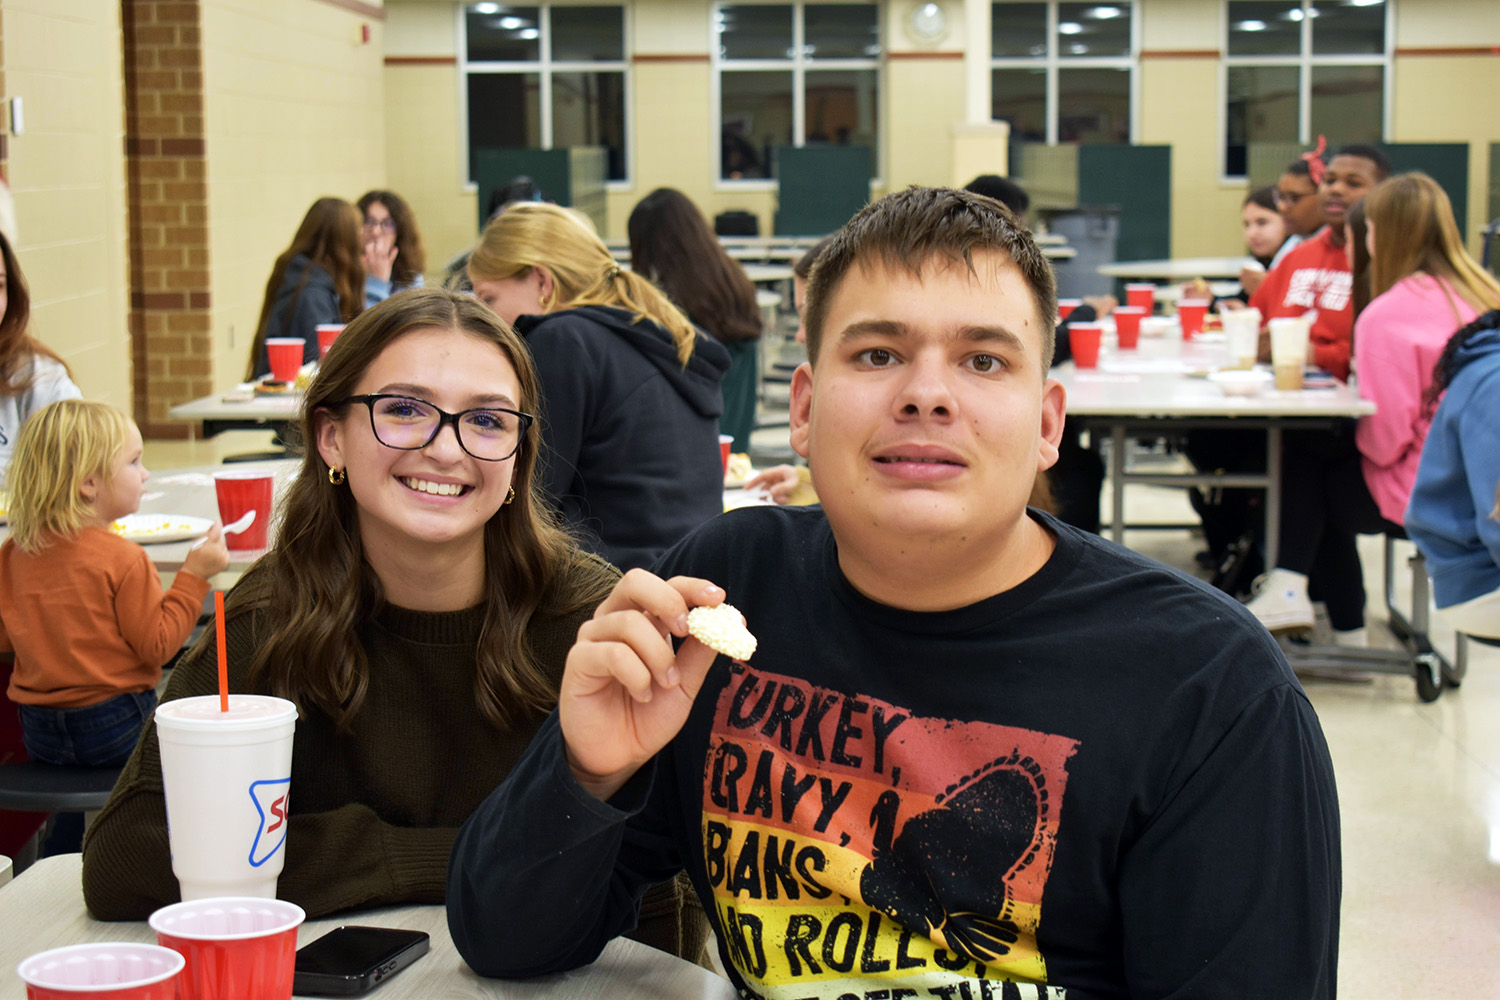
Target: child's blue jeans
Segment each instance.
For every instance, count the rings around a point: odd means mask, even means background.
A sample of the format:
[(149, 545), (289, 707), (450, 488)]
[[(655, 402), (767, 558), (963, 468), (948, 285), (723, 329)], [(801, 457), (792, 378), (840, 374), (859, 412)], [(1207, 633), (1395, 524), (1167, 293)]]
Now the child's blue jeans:
[(18, 704), (26, 750), (32, 760), (57, 765), (120, 766), (128, 759), (157, 703), (155, 691), (122, 694), (98, 704), (79, 708), (57, 708)]

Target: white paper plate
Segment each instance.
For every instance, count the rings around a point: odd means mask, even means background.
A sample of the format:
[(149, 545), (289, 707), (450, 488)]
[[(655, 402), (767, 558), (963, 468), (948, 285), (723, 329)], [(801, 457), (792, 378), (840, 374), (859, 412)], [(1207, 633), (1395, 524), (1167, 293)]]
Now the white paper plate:
[(195, 516), (171, 514), (132, 514), (119, 519), (112, 524), (111, 530), (128, 540), (143, 544), (181, 541), (196, 538), (205, 534), (213, 525), (213, 520)]

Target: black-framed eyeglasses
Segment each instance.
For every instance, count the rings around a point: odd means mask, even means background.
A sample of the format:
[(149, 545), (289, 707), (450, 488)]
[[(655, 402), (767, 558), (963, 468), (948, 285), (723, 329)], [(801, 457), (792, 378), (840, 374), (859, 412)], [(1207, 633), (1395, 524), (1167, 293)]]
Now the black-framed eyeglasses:
[(420, 450), (433, 442), (445, 424), (452, 424), (460, 448), (476, 459), (493, 462), (502, 461), (514, 455), (534, 419), (532, 415), (505, 408), (483, 407), (450, 413), (421, 398), (391, 394), (368, 394), (350, 397), (328, 404), (335, 406), (361, 402), (369, 407), (372, 430), (377, 440), (384, 446), (399, 450)]
[(396, 220), (392, 217), (388, 217), (379, 219), (372, 217), (366, 217), (363, 221), (363, 227), (373, 229), (380, 229), (394, 233), (397, 229), (397, 225)]
[(1278, 189), (1275, 193), (1275, 200), (1279, 203), (1283, 203), (1289, 205), (1295, 205), (1303, 199), (1312, 196), (1317, 192), (1291, 192), (1283, 191)]

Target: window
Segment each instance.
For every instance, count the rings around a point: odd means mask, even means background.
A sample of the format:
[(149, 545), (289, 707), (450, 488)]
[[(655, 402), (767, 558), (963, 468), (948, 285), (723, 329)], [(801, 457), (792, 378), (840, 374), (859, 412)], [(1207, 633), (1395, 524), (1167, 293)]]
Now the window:
[(866, 145), (880, 158), (879, 95), (881, 49), (879, 7), (873, 3), (794, 3), (772, 4), (720, 3), (714, 11), (714, 28), (718, 41), (713, 55), (720, 143), (718, 175), (723, 182), (775, 179), (775, 149), (782, 145)]
[(1226, 0), (1224, 175), (1236, 178), (1248, 174), (1252, 146), (1309, 146), (1324, 134), (1331, 149), (1351, 142), (1381, 142), (1386, 130), (1387, 90), (1391, 77), (1391, 0)]
[(1125, 143), (1131, 141), (1136, 93), (1137, 26), (1133, 2), (992, 2), (991, 41), (992, 118), (1009, 121), (1015, 140), (1051, 143)]
[(486, 148), (559, 148), (586, 145), (606, 148), (609, 180), (620, 182), (628, 179), (627, 119), (629, 77), (626, 64), (624, 7), (620, 5), (565, 6), (550, 4), (524, 5), (480, 2), (467, 5), (461, 13), (469, 153)]

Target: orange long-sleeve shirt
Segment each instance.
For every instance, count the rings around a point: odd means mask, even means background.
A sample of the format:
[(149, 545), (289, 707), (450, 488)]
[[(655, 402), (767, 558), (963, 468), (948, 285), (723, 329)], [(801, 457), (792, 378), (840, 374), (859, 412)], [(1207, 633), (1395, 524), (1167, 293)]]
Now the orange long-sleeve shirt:
[(123, 693), (150, 690), (160, 681), (162, 667), (190, 635), (211, 584), (192, 573), (178, 572), (171, 588), (163, 593), (159, 576), (144, 548), (98, 527), (88, 527), (72, 538), (54, 536), (38, 556), (26, 553), (8, 539), (0, 547), (0, 652), (13, 651), (16, 660), (7, 695), (16, 703), (61, 708), (87, 707)]

